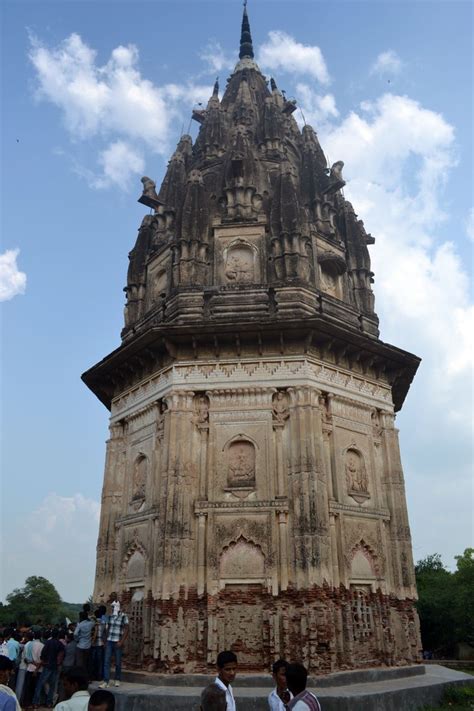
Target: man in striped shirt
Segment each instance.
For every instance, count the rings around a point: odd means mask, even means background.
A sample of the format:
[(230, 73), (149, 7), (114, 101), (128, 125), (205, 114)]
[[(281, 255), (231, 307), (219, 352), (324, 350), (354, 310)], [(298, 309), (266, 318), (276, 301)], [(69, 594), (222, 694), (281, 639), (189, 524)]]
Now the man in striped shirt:
[(286, 672), (286, 676), (288, 688), (292, 693), (294, 698), (288, 703), (288, 711), (321, 711), (321, 707), (316, 696), (310, 692), (306, 690), (307, 677), (308, 675), (306, 668), (300, 663), (294, 663), (289, 665)]

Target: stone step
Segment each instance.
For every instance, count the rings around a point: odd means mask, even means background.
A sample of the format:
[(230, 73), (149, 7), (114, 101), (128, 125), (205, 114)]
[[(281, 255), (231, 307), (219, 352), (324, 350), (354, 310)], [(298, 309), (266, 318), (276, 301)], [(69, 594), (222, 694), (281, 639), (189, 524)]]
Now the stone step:
[[(348, 672), (342, 672), (332, 675), (333, 686), (324, 686), (320, 679), (317, 687), (311, 683), (307, 686), (317, 694), (323, 711), (408, 711), (416, 711), (426, 705), (436, 705), (440, 700), (446, 686), (453, 685), (474, 685), (474, 677), (439, 665), (422, 666), (416, 667)], [(169, 677), (175, 684), (171, 685), (124, 681), (119, 689), (112, 689), (116, 697), (116, 711), (199, 711), (201, 689), (213, 678), (205, 675), (187, 675), (195, 680), (192, 685), (178, 684), (174, 677)], [(241, 686), (239, 676), (233, 687), (238, 711), (268, 711), (267, 698), (271, 686), (267, 683), (262, 686)], [(412, 673), (412, 669), (418, 669), (422, 672)], [(160, 678), (160, 683), (164, 675), (154, 675)], [(246, 682), (250, 675), (244, 675)], [(254, 675), (262, 680), (262, 675)], [(410, 672), (401, 675), (400, 671)]]

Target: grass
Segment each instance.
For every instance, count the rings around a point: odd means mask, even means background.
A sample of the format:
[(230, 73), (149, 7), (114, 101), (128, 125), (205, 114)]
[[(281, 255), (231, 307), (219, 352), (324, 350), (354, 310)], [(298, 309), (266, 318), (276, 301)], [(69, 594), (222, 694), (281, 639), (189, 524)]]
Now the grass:
[(474, 711), (474, 687), (468, 686), (448, 686), (443, 695), (442, 701), (440, 706), (432, 707), (423, 707), (423, 711)]

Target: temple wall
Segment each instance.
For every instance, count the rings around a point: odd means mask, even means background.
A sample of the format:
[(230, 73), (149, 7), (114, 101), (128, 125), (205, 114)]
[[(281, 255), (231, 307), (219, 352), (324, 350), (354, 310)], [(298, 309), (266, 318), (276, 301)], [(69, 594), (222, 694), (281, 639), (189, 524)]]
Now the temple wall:
[(154, 375), (113, 402), (104, 481), (94, 599), (107, 599), (113, 591), (122, 596), (131, 616), (133, 636), (129, 652), (132, 660), (150, 659), (161, 669), (200, 670), (213, 663), (220, 648), (233, 646), (244, 668), (266, 668), (275, 656), (303, 657), (313, 671), (382, 663), (413, 661), (418, 653), (417, 622), (412, 603), (415, 593), (411, 548), (399, 452), (389, 385), (315, 358), (290, 357), (177, 364)]

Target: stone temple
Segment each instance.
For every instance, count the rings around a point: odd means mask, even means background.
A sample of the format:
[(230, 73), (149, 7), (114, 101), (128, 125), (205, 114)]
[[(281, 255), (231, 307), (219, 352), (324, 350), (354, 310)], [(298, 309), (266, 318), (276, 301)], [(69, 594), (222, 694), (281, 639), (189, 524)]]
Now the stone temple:
[(313, 673), (364, 666), (406, 664), (418, 659), (420, 645), (411, 544), (395, 414), (401, 408), (420, 359), (380, 340), (371, 284), (374, 280), (367, 246), (375, 242), (343, 194), (342, 160), (329, 167), (314, 128), (306, 124), (301, 131), (293, 115), (297, 105), (263, 76), (254, 59), (248, 16), (244, 7), (239, 59), (220, 99), (217, 83), (206, 107), (192, 112), (200, 127), (194, 145), (189, 135), (181, 136), (158, 193), (152, 180), (144, 177), (141, 201), (152, 210), (143, 220), (129, 258), (122, 344), (82, 376), (85, 382), (110, 411), (110, 438), (107, 444), (94, 599), (105, 600), (116, 592), (130, 617), (129, 661), (152, 669), (174, 672), (209, 671), (219, 650), (231, 648), (238, 654), (240, 669), (263, 670), (277, 657), (302, 660)]

